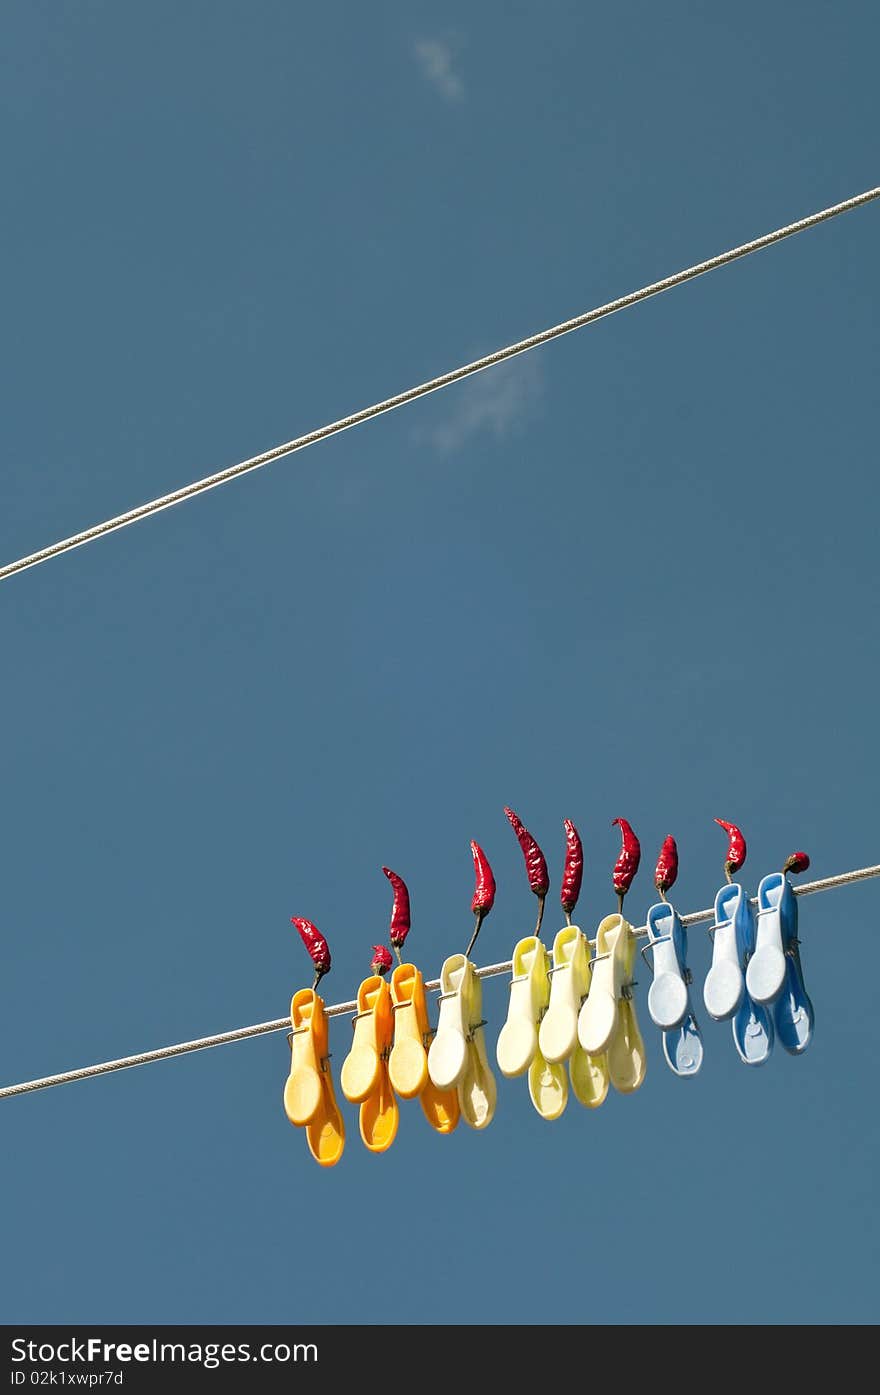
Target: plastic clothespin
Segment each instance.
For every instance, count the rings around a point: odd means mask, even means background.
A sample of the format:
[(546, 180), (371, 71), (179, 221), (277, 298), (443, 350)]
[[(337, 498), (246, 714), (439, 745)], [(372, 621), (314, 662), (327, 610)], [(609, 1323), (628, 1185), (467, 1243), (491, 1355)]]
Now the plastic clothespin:
[(616, 1021), (607, 1050), (608, 1070), (611, 1083), (619, 1093), (630, 1094), (639, 1089), (646, 1077), (647, 1057), (643, 1038), (638, 1023), (633, 992), (633, 973), (636, 950), (636, 942), (632, 926), (624, 919), (620, 934), (622, 945), (623, 979)]
[(597, 930), (595, 954), (590, 964), (591, 974), (589, 994), (580, 1009), (578, 1017), (578, 1039), (585, 1052), (595, 1056), (608, 1050), (617, 1024), (626, 972), (627, 933), (631, 934), (631, 928), (620, 912), (604, 917)]
[(440, 1001), (437, 1030), (428, 1050), (428, 1069), (431, 1080), (440, 1091), (456, 1090), (458, 1097), (461, 1115), (472, 1129), (481, 1129), (487, 1126), (494, 1116), (497, 1098), (497, 1084), (488, 1062), (482, 1014), (482, 988), (473, 963), (462, 952), (450, 956), (444, 961), (440, 975)]
[(428, 1048), (434, 1034), (430, 1027), (423, 975), (413, 963), (399, 963), (393, 971), (390, 986), (394, 1019), (393, 1043), (388, 1062), (389, 1074), (393, 1088), (402, 1099), (419, 1098), (426, 1120), (438, 1133), (447, 1134), (455, 1130), (460, 1117), (459, 1099), (455, 1089), (439, 1090), (431, 1079), (428, 1068)]
[(372, 974), (362, 981), (357, 994), (357, 1010), (353, 1023), (353, 1043), (340, 1071), (340, 1082), (343, 1093), (350, 1102), (359, 1104), (359, 1124), (362, 1141), (371, 1152), (385, 1152), (396, 1138), (399, 1120), (399, 1108), (388, 1073), (388, 1061), (393, 1037), (393, 1016), (389, 986), (379, 974)]
[(745, 988), (744, 961), (745, 947), (753, 942), (754, 928), (751, 907), (742, 885), (736, 882), (729, 882), (717, 891), (714, 903), (714, 923), (710, 930), (712, 937), (712, 961), (703, 986), (703, 1001), (709, 1016), (718, 1021), (732, 1019), (742, 1004)]
[(790, 883), (782, 872), (773, 872), (761, 879), (757, 894), (756, 926), (754, 950), (746, 967), (746, 988), (754, 1001), (766, 1005), (774, 1004), (782, 992), (786, 976), (786, 961), (784, 942), (789, 939), (792, 916), (796, 919), (795, 900)]
[(755, 950), (756, 930), (755, 919), (749, 899), (743, 895), (736, 919), (737, 937), (743, 990), (741, 1002), (732, 1019), (732, 1032), (735, 1048), (744, 1064), (759, 1066), (768, 1061), (774, 1049), (775, 1032), (771, 1013), (765, 1005), (757, 1002), (752, 998), (746, 983), (747, 967)]
[(519, 1077), (528, 1070), (539, 1047), (539, 1026), (550, 999), (549, 954), (538, 936), (530, 935), (518, 941), (513, 952), (509, 1002), (507, 1016), (496, 1043), (496, 1059), (502, 1074), (509, 1078)]
[(778, 902), (782, 944), (785, 957), (785, 980), (783, 988), (773, 1005), (774, 1026), (781, 1046), (791, 1055), (801, 1055), (811, 1041), (814, 1027), (814, 1008), (805, 987), (798, 940), (798, 903), (786, 874), (790, 871), (796, 873), (806, 870), (810, 864), (808, 855), (800, 850), (788, 858), (781, 872), (770, 874), (763, 879), (758, 888), (758, 911), (760, 916), (762, 906)]
[(568, 1082), (563, 1068), (550, 1064), (544, 1057), (539, 1046), (539, 1027), (548, 1006), (550, 993), (549, 955), (541, 940), (534, 934), (520, 940), (513, 950), (508, 1013), (496, 1044), (496, 1058), (500, 1071), (509, 1078), (517, 1077), (527, 1072), (530, 1097), (535, 1108), (544, 1118), (551, 1120), (560, 1117), (567, 1102)]
[[(411, 930), (410, 894), (405, 880), (386, 865), (381, 869), (391, 883), (394, 895), (390, 927), (390, 940), (398, 960), (390, 981), (393, 1018), (393, 1042), (388, 1060), (389, 1077), (394, 1091), (404, 1100), (419, 1098), (423, 1112), (431, 1127), (443, 1134), (452, 1133), (461, 1115), (456, 1091), (439, 1091), (430, 1079), (427, 1062), (427, 1050), (433, 1034), (430, 1027), (423, 976), (414, 963), (402, 961), (401, 949)], [(380, 946), (374, 946), (373, 968), (384, 973), (392, 963), (390, 954)]]
[(546, 860), (537, 842), (512, 809), (506, 806), (504, 812), (515, 832), (524, 856), (530, 889), (538, 898), (537, 922), (533, 934), (521, 939), (514, 948), (508, 1014), (496, 1044), (496, 1058), (503, 1075), (515, 1077), (527, 1072), (530, 1098), (536, 1110), (547, 1120), (557, 1119), (565, 1109), (568, 1096), (568, 1081), (563, 1067), (548, 1062), (541, 1051), (538, 1038), (540, 1022), (548, 1006), (550, 990), (548, 953), (539, 937), (546, 897), (550, 884)]
[(636, 1016), (632, 993), (635, 940), (633, 928), (623, 915), (624, 899), (638, 870), (641, 854), (639, 840), (626, 819), (616, 818), (611, 823), (620, 827), (622, 839), (621, 850), (613, 870), (612, 881), (618, 900), (618, 912), (604, 918), (597, 929), (595, 954), (591, 962), (590, 990), (578, 1016), (578, 1037), (581, 1047), (590, 1057), (607, 1053), (609, 1081), (622, 1093), (630, 1093), (639, 1088), (645, 1076), (646, 1054)]
[(344, 1123), (336, 1101), (329, 1060), (327, 1019), (322, 998), (312, 989), (302, 989), (295, 993), (291, 1001), (291, 1065), (283, 1096), (285, 1113), (292, 1124), (305, 1128), (308, 1147), (313, 1157), (323, 1166), (333, 1166), (338, 1162), (344, 1150), (345, 1134)]
[(528, 935), (517, 943), (513, 954), (508, 1015), (496, 1042), (495, 1054), (502, 1076), (521, 1076), (529, 1070), (529, 1098), (543, 1119), (557, 1119), (568, 1102), (569, 1083), (562, 1066), (557, 1066), (546, 1059), (538, 1041), (540, 1026), (549, 1002), (549, 955), (537, 935)]
[(586, 1107), (594, 1108), (605, 1101), (609, 1083), (607, 1057), (604, 1053), (588, 1055), (578, 1041), (578, 1022), (580, 1010), (590, 991), (591, 975), (588, 939), (579, 926), (568, 924), (557, 932), (553, 942), (550, 1002), (539, 1027), (539, 1048), (549, 1065), (567, 1062), (569, 1078), (574, 1096)]
[(663, 1054), (671, 1070), (681, 1077), (693, 1076), (699, 1071), (703, 1060), (703, 1044), (700, 1030), (693, 1007), (690, 989), (691, 975), (687, 965), (687, 932), (673, 906), (664, 899), (650, 907), (646, 919), (648, 939), (641, 956), (647, 960), (646, 950), (651, 949), (653, 976), (648, 995), (648, 1010), (653, 1022), (661, 1029)]

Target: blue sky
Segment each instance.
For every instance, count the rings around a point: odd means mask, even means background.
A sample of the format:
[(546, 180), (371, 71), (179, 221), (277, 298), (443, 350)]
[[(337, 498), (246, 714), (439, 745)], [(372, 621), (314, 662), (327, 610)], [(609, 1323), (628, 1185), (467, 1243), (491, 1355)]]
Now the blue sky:
[[(626, 908), (639, 924), (655, 896), (650, 876), (663, 835), (675, 834), (682, 864), (673, 899), (683, 912), (710, 906), (724, 875), (720, 815), (746, 831), (748, 892), (795, 847), (808, 850), (816, 878), (876, 862), (878, 207), (874, 204), (14, 578), (0, 586), (3, 642), (3, 973), (0, 982), (0, 1079), (18, 1081), (279, 1016), (312, 975), (289, 917), (314, 919), (334, 950), (326, 1001), (351, 1000), (391, 915), (384, 863), (406, 877), (414, 906), (409, 952), (430, 979), (471, 934), (472, 837), (491, 859), (499, 890), (473, 956), (481, 965), (507, 959), (535, 912), (504, 804), (516, 808), (547, 853), (552, 880), (544, 937), (556, 930), (565, 816), (579, 826), (587, 860), (577, 919), (590, 931), (610, 911), (619, 814), (637, 829), (644, 859)], [(502, 4), (50, 4), (7, 0), (2, 17), (0, 95), (6, 139), (2, 363), (0, 558), (3, 562), (878, 183), (874, 5)], [(706, 1061), (691, 1082), (671, 1075), (646, 1008), (647, 973), (635, 993), (650, 1064), (641, 1090), (544, 1122), (521, 1080), (501, 1078), (492, 1125), (438, 1137), (409, 1102), (390, 1151), (369, 1154), (346, 1101), (347, 1149), (336, 1169), (318, 1169), (280, 1106), (289, 1055), (283, 1033), (3, 1102), (4, 1322), (407, 1324), (875, 1323), (878, 1225), (872, 941), (880, 884), (869, 882), (801, 902), (802, 957), (817, 1024), (809, 1051), (749, 1069), (735, 1055), (728, 1025), (702, 1019)], [(505, 1017), (508, 988), (501, 975), (483, 984), (490, 1052)], [(690, 953), (698, 991), (710, 961), (709, 937), (695, 928)], [(330, 1035), (337, 1081), (351, 1027), (335, 1018)]]

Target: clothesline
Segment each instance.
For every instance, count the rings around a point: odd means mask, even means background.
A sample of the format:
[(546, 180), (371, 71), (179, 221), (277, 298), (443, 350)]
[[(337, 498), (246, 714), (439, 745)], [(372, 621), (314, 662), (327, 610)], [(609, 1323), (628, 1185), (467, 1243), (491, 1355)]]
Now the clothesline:
[(880, 185), (685, 269), (537, 333), (285, 443), (194, 482), (0, 567), (0, 581), (34, 566), (265, 465), (420, 398), (541, 345), (661, 293), (880, 198)]
[[(181, 1043), (0, 1088), (0, 1098), (6, 1098), (113, 1072), (270, 1033), (290, 1030), (290, 1020), (288, 1016), (282, 1018), (229, 1031), (187, 1042)], [(880, 863), (825, 878), (791, 888), (797, 898), (880, 876)], [(482, 979), (512, 971), (512, 960), (476, 968), (476, 976)], [(713, 921), (714, 908), (684, 914), (680, 917), (683, 927)], [(329, 1006), (325, 1010), (327, 1017), (357, 1012), (358, 1003), (354, 1000)], [(634, 928), (634, 934), (641, 939), (647, 937), (647, 926)], [(437, 989), (440, 985), (439, 978), (424, 982), (427, 990)], [(757, 898), (753, 897), (750, 904), (757, 905)]]

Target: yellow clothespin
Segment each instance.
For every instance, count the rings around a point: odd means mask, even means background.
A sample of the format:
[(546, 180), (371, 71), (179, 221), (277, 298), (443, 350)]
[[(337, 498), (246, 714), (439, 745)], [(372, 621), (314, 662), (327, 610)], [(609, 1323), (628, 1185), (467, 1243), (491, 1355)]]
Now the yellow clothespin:
[(625, 930), (630, 929), (621, 914), (605, 916), (596, 932), (595, 953), (590, 963), (591, 976), (589, 993), (578, 1014), (578, 1036), (580, 1044), (588, 1054), (598, 1055), (608, 1050), (616, 1029), (625, 978), (626, 942)]
[(476, 923), (465, 954), (453, 954), (445, 960), (440, 972), (440, 1001), (437, 1031), (428, 1050), (429, 1076), (440, 1091), (457, 1090), (462, 1118), (474, 1129), (486, 1128), (494, 1116), (497, 1099), (497, 1085), (489, 1065), (485, 1041), (481, 982), (469, 957), (483, 920), (494, 903), (495, 881), (488, 861), (480, 846), (471, 840), (471, 849), (475, 867), (476, 885), (471, 907), (476, 915)]
[(557, 932), (554, 941), (549, 1005), (539, 1030), (539, 1045), (546, 1060), (552, 1063), (567, 1062), (572, 1091), (584, 1107), (595, 1108), (603, 1103), (607, 1095), (609, 1080), (607, 1056), (605, 1052), (588, 1054), (581, 1045), (578, 1036), (579, 1013), (590, 992), (591, 976), (588, 939), (579, 927), (570, 923)]
[(502, 1074), (509, 1078), (521, 1076), (528, 1070), (539, 1048), (539, 1026), (550, 999), (549, 957), (543, 943), (536, 935), (530, 935), (517, 942), (512, 955), (512, 972), (507, 1017), (496, 1042), (496, 1059)]
[(390, 987), (394, 1019), (393, 1040), (388, 1065), (392, 1087), (401, 1099), (419, 1099), (425, 1116), (431, 1127), (442, 1134), (451, 1133), (459, 1123), (460, 1107), (456, 1089), (441, 1091), (433, 1084), (428, 1071), (427, 1053), (433, 1034), (430, 1026), (423, 976), (415, 964), (402, 962), (401, 949), (411, 927), (409, 892), (403, 879), (386, 866), (382, 871), (392, 884), (394, 895), (389, 938), (399, 961), (391, 976)]
[(473, 1129), (485, 1128), (493, 1119), (497, 1098), (497, 1086), (489, 1065), (485, 1041), (481, 983), (476, 974), (474, 964), (463, 954), (453, 954), (443, 963), (440, 975), (440, 999), (438, 1028), (428, 1050), (428, 1067), (431, 1081), (441, 1092), (456, 1091), (461, 1115)]
[(621, 938), (623, 942), (623, 980), (616, 1024), (608, 1049), (608, 1067), (611, 1083), (620, 1093), (632, 1093), (640, 1087), (645, 1078), (647, 1063), (645, 1046), (638, 1024), (633, 993), (633, 971), (636, 948), (636, 942), (632, 926), (625, 920), (621, 930)]
[(315, 1160), (323, 1166), (334, 1166), (343, 1154), (345, 1136), (344, 1123), (336, 1101), (329, 1060), (327, 1019), (323, 999), (313, 989), (302, 989), (295, 993), (291, 1001), (291, 1065), (283, 1096), (285, 1113), (292, 1124), (305, 1128), (308, 1147)]
[(619, 818), (612, 821), (621, 828), (622, 847), (613, 872), (613, 883), (618, 899), (618, 913), (603, 918), (597, 930), (595, 955), (591, 964), (591, 984), (589, 994), (579, 1013), (578, 1032), (579, 1040), (586, 1053), (595, 1054), (607, 1051), (609, 1079), (620, 1092), (629, 1093), (639, 1088), (645, 1076), (646, 1058), (644, 1044), (638, 1026), (632, 994), (632, 975), (635, 953), (635, 940), (632, 926), (623, 916), (624, 899), (638, 870), (640, 859), (639, 841), (627, 820)]
[(371, 1152), (385, 1152), (396, 1138), (399, 1120), (399, 1107), (387, 1072), (393, 1033), (393, 1019), (390, 989), (378, 971), (361, 981), (357, 997), (357, 1011), (353, 1020), (353, 1042), (340, 1073), (340, 1082), (343, 1093), (350, 1102), (359, 1104), (359, 1124), (362, 1141)]
[(496, 1058), (500, 1069), (506, 1077), (516, 1077), (528, 1072), (529, 1095), (535, 1108), (546, 1120), (558, 1119), (567, 1105), (568, 1082), (564, 1068), (547, 1060), (539, 1045), (539, 1029), (550, 1000), (549, 954), (539, 937), (549, 880), (546, 861), (537, 842), (513, 810), (506, 806), (504, 811), (516, 835), (524, 856), (530, 889), (538, 898), (537, 922), (533, 934), (519, 940), (513, 951), (508, 1013), (496, 1044)]
[(550, 960), (546, 948), (537, 936), (531, 935), (519, 941), (513, 951), (508, 1014), (496, 1044), (496, 1057), (501, 1073), (508, 1077), (516, 1077), (528, 1072), (529, 1095), (535, 1108), (546, 1120), (559, 1118), (567, 1105), (568, 1083), (564, 1068), (548, 1059), (539, 1044), (539, 1029), (550, 1000)]
[(316, 973), (312, 989), (299, 989), (291, 999), (291, 1065), (283, 1096), (284, 1112), (291, 1123), (305, 1128), (308, 1147), (313, 1157), (323, 1166), (334, 1166), (342, 1155), (345, 1139), (344, 1123), (336, 1101), (330, 1065), (328, 1024), (323, 1000), (316, 991), (321, 978), (330, 970), (331, 958), (326, 940), (311, 921), (295, 917), (290, 920), (297, 928), (315, 966)]

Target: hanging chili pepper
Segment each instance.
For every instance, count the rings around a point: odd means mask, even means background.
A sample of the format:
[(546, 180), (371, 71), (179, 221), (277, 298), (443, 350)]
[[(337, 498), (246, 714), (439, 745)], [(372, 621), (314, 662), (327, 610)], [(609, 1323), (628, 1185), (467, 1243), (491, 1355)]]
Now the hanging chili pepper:
[(383, 866), (382, 870), (391, 883), (394, 895), (390, 927), (390, 940), (400, 963), (401, 957), (400, 950), (411, 927), (409, 893), (406, 885), (402, 878), (387, 867)]
[(783, 874), (791, 873), (798, 874), (808, 869), (810, 865), (810, 859), (807, 853), (803, 851), (796, 851), (788, 857), (782, 869)]
[(391, 953), (385, 945), (373, 945), (373, 958), (371, 964), (371, 970), (374, 975), (384, 976), (391, 967), (393, 962)]
[(717, 818), (713, 820), (722, 827), (728, 834), (729, 839), (726, 859), (724, 866), (728, 883), (732, 881), (732, 874), (742, 867), (746, 858), (747, 847), (745, 839), (740, 829), (736, 825)]
[(303, 918), (293, 917), (290, 922), (296, 927), (305, 946), (316, 968), (316, 974), (312, 991), (316, 989), (320, 980), (330, 969), (332, 961), (328, 944), (325, 938), (312, 922)]
[(523, 853), (530, 887), (539, 900), (539, 907), (535, 935), (539, 934), (546, 895), (549, 888), (549, 876), (546, 860), (536, 840), (524, 826), (515, 812), (505, 805), (504, 812), (515, 833)]
[(623, 899), (629, 889), (638, 869), (641, 855), (640, 842), (626, 819), (616, 818), (612, 822), (612, 826), (620, 826), (622, 836), (622, 848), (613, 870), (613, 885), (618, 897), (619, 911), (622, 915)]
[(476, 842), (472, 840), (470, 844), (475, 870), (475, 889), (470, 907), (476, 916), (476, 924), (464, 957), (468, 958), (475, 942), (483, 920), (489, 913), (494, 903), (496, 885), (492, 869), (484, 852)]
[(578, 831), (570, 819), (563, 819), (566, 836), (566, 849), (560, 896), (561, 904), (566, 917), (567, 924), (571, 924), (570, 916), (574, 909), (580, 893), (584, 864), (582, 843)]
[(654, 873), (654, 883), (663, 901), (666, 901), (666, 893), (675, 882), (678, 872), (678, 854), (675, 840), (672, 835), (667, 835), (663, 842)]

